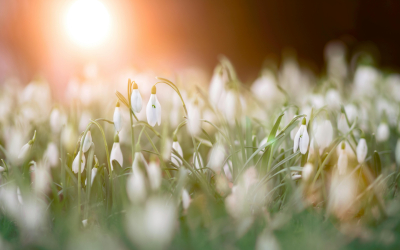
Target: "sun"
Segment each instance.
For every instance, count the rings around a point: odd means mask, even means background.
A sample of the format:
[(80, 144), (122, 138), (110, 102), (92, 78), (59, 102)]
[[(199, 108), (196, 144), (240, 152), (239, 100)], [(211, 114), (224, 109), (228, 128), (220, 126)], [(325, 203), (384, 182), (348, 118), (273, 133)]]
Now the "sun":
[(72, 40), (78, 44), (85, 47), (91, 47), (99, 44), (104, 41), (108, 34), (110, 29), (110, 16), (106, 8), (100, 1), (96, 0), (76, 0), (70, 7), (66, 15), (65, 22), (68, 33)]

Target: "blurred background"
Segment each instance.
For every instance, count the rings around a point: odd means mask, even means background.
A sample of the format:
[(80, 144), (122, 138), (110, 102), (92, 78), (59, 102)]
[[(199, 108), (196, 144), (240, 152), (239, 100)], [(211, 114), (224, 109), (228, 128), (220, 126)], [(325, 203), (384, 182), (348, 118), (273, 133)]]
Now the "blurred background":
[[(155, 0), (139, 1), (117, 0), (85, 0), (98, 3), (81, 8), (76, 12), (71, 12), (71, 8), (77, 1), (24, 0), (0, 2), (0, 82), (9, 77), (16, 76), (23, 82), (28, 82), (39, 74), (44, 77), (61, 92), (71, 77), (80, 75), (84, 65), (94, 62), (104, 74), (131, 67), (142, 69), (150, 68), (160, 76), (164, 72), (173, 72), (183, 68), (195, 67), (204, 69), (210, 77), (221, 53), (231, 59), (243, 81), (250, 82), (256, 78), (266, 57), (278, 62), (285, 51), (296, 51), (298, 59), (318, 74), (324, 71), (324, 46), (333, 39), (339, 39), (345, 42), (350, 52), (367, 48), (375, 57), (380, 66), (395, 69), (400, 66), (400, 30), (398, 26), (400, 22), (400, 1), (388, 0), (374, 1), (370, 0), (358, 1), (336, 0), (332, 1), (306, 0), (301, 1), (287, 0), (274, 1), (260, 0), (202, 1), (172, 0), (159, 1)], [(79, 29), (81, 20), (79, 16), (92, 20), (101, 33), (99, 40), (89, 43), (74, 40), (74, 36), (68, 28)], [(99, 1), (102, 11), (96, 13)]]

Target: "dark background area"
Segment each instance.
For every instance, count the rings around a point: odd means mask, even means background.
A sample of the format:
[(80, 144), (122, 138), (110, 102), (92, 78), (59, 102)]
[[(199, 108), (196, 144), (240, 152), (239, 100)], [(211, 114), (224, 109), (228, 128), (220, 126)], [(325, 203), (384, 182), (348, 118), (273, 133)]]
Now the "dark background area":
[(290, 47), (296, 51), (299, 59), (308, 62), (318, 74), (324, 67), (323, 50), (326, 43), (334, 39), (342, 39), (348, 46), (351, 52), (366, 44), (375, 45), (379, 66), (397, 69), (400, 65), (400, 1), (388, 0), (373, 1), (339, 0), (332, 1), (308, 0), (298, 1), (290, 0), (268, 1), (264, 0), (198, 1), (177, 0), (117, 1), (106, 1), (120, 33), (114, 38), (120, 42), (108, 44), (109, 48), (90, 52), (78, 50), (74, 54), (62, 47), (67, 43), (66, 39), (56, 40), (50, 37), (60, 37), (60, 28), (54, 18), (62, 15), (62, 5), (50, 7), (54, 1), (40, 0), (36, 1), (0, 1), (0, 79), (16, 73), (23, 79), (28, 80), (38, 71), (54, 80), (74, 74), (89, 60), (95, 60), (111, 71), (129, 65), (133, 65), (145, 68), (150, 67), (156, 71), (160, 68), (178, 69), (189, 66), (201, 66), (211, 73), (219, 54), (224, 54), (232, 60), (242, 79), (250, 80), (256, 77), (265, 58), (269, 56), (280, 58), (284, 49)]

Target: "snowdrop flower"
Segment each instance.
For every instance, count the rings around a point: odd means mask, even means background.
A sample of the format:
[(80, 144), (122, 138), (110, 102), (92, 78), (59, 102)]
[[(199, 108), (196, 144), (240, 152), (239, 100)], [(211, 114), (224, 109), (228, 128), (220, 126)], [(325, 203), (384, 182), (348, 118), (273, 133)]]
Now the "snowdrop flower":
[(187, 210), (188, 209), (191, 202), (191, 199), (189, 194), (187, 190), (185, 189), (183, 189), (182, 194), (182, 205), (184, 210)]
[(56, 134), (60, 132), (62, 127), (65, 123), (66, 122), (66, 118), (65, 116), (61, 114), (60, 110), (58, 108), (54, 108), (51, 113), (50, 116), (49, 121), (52, 132)]
[(358, 143), (356, 151), (357, 153), (357, 159), (359, 164), (360, 164), (364, 163), (368, 150), (367, 144), (365, 138), (361, 138)]
[(348, 158), (345, 149), (346, 145), (343, 141), (341, 145), (341, 150), (339, 154), (338, 163), (339, 176), (340, 175), (342, 175), (346, 173), (348, 164)]
[(266, 250), (264, 249), (273, 250), (280, 250), (281, 248), (278, 241), (274, 235), (273, 234), (266, 231), (265, 231), (258, 236), (256, 243), (255, 249), (258, 250)]
[[(194, 153), (193, 156), (193, 163), (197, 169), (199, 169), (203, 166), (204, 166), (202, 157), (201, 156), (199, 152), (196, 156), (196, 153)], [(199, 158), (197, 158), (197, 155), (199, 155)], [(199, 164), (200, 161), (200, 166)]]
[(82, 223), (83, 227), (86, 227), (88, 224), (88, 220), (86, 219), (81, 221), (83, 222)]
[(156, 95), (156, 89), (155, 85), (154, 85), (151, 90), (151, 94), (149, 102), (148, 102), (146, 110), (147, 118), (149, 125), (153, 126), (153, 128), (156, 124), (156, 122), (159, 126), (161, 123), (161, 107)]
[[(94, 178), (96, 177), (98, 170), (97, 168), (92, 168), (91, 179), (91, 185), (93, 185)], [(85, 185), (87, 185), (87, 178), (85, 181)]]
[(315, 139), (320, 149), (320, 152), (324, 152), (322, 151), (329, 146), (332, 141), (333, 137), (333, 128), (331, 123), (329, 120), (325, 120), (319, 123), (315, 134)]
[[(183, 158), (183, 152), (181, 147), (178, 141), (177, 142), (177, 138), (174, 138), (174, 140), (172, 144), (172, 148), (179, 154), (179, 156)], [(171, 155), (171, 162), (175, 164), (175, 165), (179, 167), (181, 164), (182, 166), (182, 160), (178, 157), (172, 152)]]
[(294, 145), (293, 149), (294, 153), (296, 152), (299, 147), (300, 149), (301, 154), (306, 154), (306, 153), (308, 149), (309, 140), (309, 136), (307, 131), (306, 122), (306, 118), (303, 118), (302, 123), (302, 124), (299, 129), (295, 136), (294, 141)]
[(146, 189), (145, 176), (139, 165), (143, 160), (139, 148), (137, 148), (132, 166), (132, 174), (128, 177), (126, 186), (129, 199), (133, 202), (141, 202), (145, 200), (147, 193)]
[(122, 120), (120, 108), (120, 104), (119, 101), (117, 101), (113, 116), (113, 120), (115, 129), (117, 132), (121, 131), (122, 125)]
[[(78, 173), (79, 169), (79, 160), (81, 152), (80, 150), (79, 152), (76, 156), (73, 162), (72, 166), (72, 170), (74, 173)], [(85, 167), (86, 161), (85, 155), (82, 152), (81, 164), (80, 168), (81, 172), (82, 173)]]
[(341, 101), (341, 97), (339, 92), (335, 89), (329, 89), (326, 93), (325, 97), (325, 101), (327, 104), (329, 108), (334, 109), (339, 109), (340, 107)]
[(275, 106), (279, 104), (283, 104), (285, 97), (283, 93), (279, 90), (277, 86), (276, 79), (273, 72), (270, 70), (264, 70), (259, 78), (257, 78), (251, 87), (252, 92), (258, 100), (264, 103), (268, 103), (269, 105), (273, 105)]
[(213, 77), (212, 77), (209, 89), (209, 94), (210, 102), (215, 105), (217, 105), (224, 90), (225, 85), (224, 82), (221, 67), (219, 66), (215, 69), (214, 73)]
[(231, 124), (235, 123), (235, 119), (237, 114), (237, 103), (238, 99), (236, 94), (234, 90), (228, 90), (226, 94), (225, 101), (223, 109), (223, 113), (224, 112), (227, 119)]
[(209, 160), (211, 169), (212, 169), (217, 172), (221, 170), (222, 165), (225, 159), (225, 150), (222, 144), (220, 143), (215, 143), (211, 151), (210, 158)]
[(310, 178), (314, 170), (314, 167), (312, 163), (308, 162), (304, 165), (302, 173), (302, 177), (303, 181), (308, 181)]
[(162, 179), (162, 175), (160, 166), (153, 160), (151, 160), (147, 167), (147, 172), (151, 189), (154, 190), (158, 190), (161, 185)]
[(338, 130), (343, 134), (347, 134), (345, 133), (349, 132), (350, 128), (349, 127), (344, 113), (341, 113), (341, 114), (338, 120)]
[(0, 173), (4, 172), (5, 170), (6, 169), (2, 166), (0, 166)]
[(18, 159), (24, 159), (28, 154), (31, 148), (35, 141), (36, 137), (36, 130), (35, 130), (33, 138), (21, 148), (18, 156)]
[(87, 133), (85, 138), (84, 141), (82, 149), (85, 154), (89, 149), (92, 143), (92, 139), (90, 129)]
[(328, 211), (333, 213), (340, 219), (347, 219), (354, 218), (355, 214), (359, 211), (358, 205), (359, 204), (355, 203), (357, 195), (357, 180), (354, 175), (346, 176), (342, 176), (335, 173), (333, 176), (332, 181), (329, 192)]
[(386, 141), (389, 137), (390, 136), (390, 132), (388, 124), (385, 122), (381, 122), (378, 127), (377, 129), (376, 138), (378, 142), (381, 142)]
[(44, 159), (48, 160), (49, 165), (52, 167), (54, 167), (58, 165), (59, 161), (59, 154), (57, 145), (54, 142), (50, 142), (48, 145), (46, 150), (44, 154)]
[(112, 165), (113, 160), (117, 161), (121, 167), (122, 169), (123, 165), (123, 157), (122, 152), (120, 146), (118, 133), (116, 133), (114, 137), (114, 143), (111, 152), (110, 156), (110, 160), (111, 170), (115, 170), (113, 168), (113, 163)]
[[(140, 113), (140, 112), (142, 108), (142, 98), (140, 93), (138, 89), (138, 84), (137, 86), (136, 82), (133, 82), (133, 89), (131, 95), (131, 102), (132, 110), (136, 113)], [(155, 86), (154, 88), (154, 95), (155, 93)], [(153, 93), (153, 88), (152, 90), (152, 95)]]
[(187, 128), (189, 133), (193, 135), (197, 135), (201, 133), (201, 120), (200, 122), (201, 116), (201, 112), (198, 104), (198, 100), (196, 99), (193, 103), (189, 103), (188, 108), (188, 112), (189, 114)]
[(378, 80), (380, 76), (380, 72), (376, 69), (372, 67), (368, 66), (359, 66), (356, 70), (354, 76), (354, 95), (357, 96), (373, 96), (375, 92), (375, 84)]
[(42, 164), (38, 164), (38, 167), (35, 167), (34, 172), (35, 172), (33, 180), (33, 185), (34, 191), (38, 194), (47, 193), (50, 189), (51, 178), (48, 168)]
[(223, 168), (225, 175), (230, 182), (234, 181), (233, 180), (231, 171), (228, 163), (232, 164), (231, 163), (231, 161), (227, 162), (223, 167)]
[(291, 179), (294, 180), (300, 179), (302, 176), (296, 171), (295, 171), (291, 173)]

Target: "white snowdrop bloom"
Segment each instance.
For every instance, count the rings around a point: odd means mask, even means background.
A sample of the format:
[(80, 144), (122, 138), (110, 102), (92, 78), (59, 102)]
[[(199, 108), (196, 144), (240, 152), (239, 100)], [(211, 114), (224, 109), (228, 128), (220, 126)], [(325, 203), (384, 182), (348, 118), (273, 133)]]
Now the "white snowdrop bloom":
[[(197, 169), (199, 169), (203, 167), (204, 167), (202, 156), (201, 156), (199, 152), (197, 155), (196, 154), (195, 152), (193, 155), (193, 163)], [(197, 158), (197, 156), (198, 154), (199, 158)], [(199, 164), (200, 161), (200, 166)]]
[(133, 89), (131, 95), (131, 102), (132, 110), (136, 113), (140, 113), (142, 109), (142, 98), (140, 93), (138, 89), (138, 84), (137, 86), (136, 82), (133, 82)]
[(275, 236), (272, 233), (264, 232), (257, 237), (257, 240), (255, 248), (257, 250), (279, 250), (281, 249), (278, 241)]
[(344, 108), (350, 123), (352, 123), (358, 115), (358, 111), (357, 107), (353, 104), (347, 104)]
[(353, 91), (355, 96), (373, 96), (375, 93), (375, 85), (377, 81), (378, 81), (380, 76), (380, 72), (375, 68), (368, 66), (359, 66), (356, 70), (354, 76), (354, 87)]
[(325, 102), (328, 106), (330, 108), (334, 110), (336, 109), (340, 109), (341, 102), (341, 96), (338, 90), (334, 89), (329, 89), (326, 93), (325, 98)]
[(187, 190), (185, 189), (183, 189), (182, 194), (182, 205), (184, 210), (187, 210), (188, 209), (191, 202), (191, 199), (189, 194)]
[(128, 196), (132, 202), (140, 202), (144, 201), (147, 195), (145, 175), (139, 166), (141, 162), (145, 163), (143, 159), (143, 156), (141, 152), (137, 149), (136, 151), (134, 160), (132, 166), (132, 173), (128, 178), (126, 186)]
[(258, 182), (258, 173), (255, 167), (251, 166), (253, 167), (249, 167), (244, 173), (242, 177), (242, 179), (244, 186), (246, 190), (246, 191), (250, 189), (249, 188)]
[(350, 129), (349, 127), (344, 113), (341, 113), (339, 118), (338, 121), (338, 130), (343, 134), (344, 134), (348, 133)]
[(331, 122), (328, 120), (324, 120), (318, 123), (315, 135), (315, 139), (320, 149), (320, 153), (321, 152), (326, 148), (329, 146), (333, 139), (333, 128)]
[(268, 103), (268, 104), (276, 106), (280, 104), (282, 104), (285, 99), (285, 97), (283, 93), (278, 89), (275, 77), (273, 73), (269, 70), (265, 70), (262, 72), (262, 76), (256, 79), (251, 87), (252, 92), (258, 100), (264, 103)]
[(65, 125), (66, 121), (66, 116), (62, 114), (58, 108), (54, 108), (51, 113), (49, 119), (50, 127), (53, 133), (58, 134), (61, 130), (63, 125)]
[(309, 140), (309, 136), (307, 130), (306, 123), (306, 119), (304, 118), (303, 117), (302, 124), (299, 129), (295, 136), (294, 140), (294, 144), (293, 151), (295, 153), (299, 147), (301, 154), (306, 154), (307, 150), (308, 150)]
[[(80, 150), (79, 152), (76, 156), (73, 162), (72, 167), (72, 171), (77, 174), (79, 170), (79, 157), (81, 153)], [(81, 168), (81, 173), (82, 173), (85, 167), (86, 161), (85, 155), (82, 153), (81, 163), (80, 170)]]
[(18, 159), (22, 159), (26, 158), (32, 146), (33, 142), (31, 141), (30, 141), (24, 145), (20, 150), (19, 154), (18, 155)]
[(211, 80), (209, 88), (209, 95), (210, 101), (213, 105), (217, 105), (220, 100), (220, 98), (225, 87), (224, 79), (223, 78), (222, 71), (220, 66), (219, 66), (214, 70), (214, 74)]
[(220, 143), (215, 143), (211, 151), (209, 160), (210, 164), (210, 168), (217, 172), (219, 172), (225, 159), (225, 150), (222, 144)]
[(397, 141), (395, 151), (395, 153), (396, 162), (399, 166), (400, 164), (400, 137)]
[(390, 74), (386, 79), (386, 84), (388, 85), (389, 89), (389, 94), (398, 102), (400, 102), (400, 74)]
[(228, 90), (226, 94), (225, 99), (223, 110), (224, 113), (229, 123), (233, 124), (235, 123), (235, 119), (237, 114), (238, 98), (234, 90)]
[(92, 143), (91, 131), (89, 130), (86, 135), (83, 143), (82, 149), (85, 154), (89, 149)]
[(196, 100), (192, 103), (188, 103), (188, 112), (189, 116), (188, 117), (188, 121), (187, 128), (189, 133), (193, 135), (199, 135), (201, 132), (201, 120), (200, 122), (201, 116), (201, 112), (197, 100)]
[(360, 164), (364, 163), (368, 150), (367, 144), (365, 139), (363, 138), (361, 138), (358, 143), (356, 151), (357, 153), (357, 159)]
[(177, 211), (175, 205), (164, 198), (151, 198), (146, 203), (144, 207), (140, 210), (127, 210), (126, 231), (131, 240), (141, 249), (167, 249), (174, 236), (177, 220)]
[(314, 167), (312, 163), (308, 162), (304, 165), (302, 173), (302, 177), (303, 181), (307, 181), (311, 179), (310, 178), (314, 170)]
[(389, 136), (390, 136), (390, 132), (388, 124), (385, 122), (381, 122), (378, 127), (377, 130), (376, 136), (376, 140), (379, 142), (383, 142), (387, 140), (388, 140)]
[[(178, 141), (177, 140), (172, 142), (172, 147), (183, 159), (183, 152), (181, 147)], [(182, 160), (178, 157), (174, 154), (176, 153), (171, 152), (171, 162), (175, 164), (175, 165), (179, 167), (181, 164), (182, 166)]]
[(395, 126), (397, 125), (398, 115), (398, 104), (391, 101), (391, 102), (386, 99), (382, 97), (378, 97), (380, 98), (377, 98), (375, 106), (376, 106), (377, 114), (385, 114), (385, 118), (386, 116), (389, 124), (390, 125)]
[(123, 157), (122, 152), (120, 147), (119, 138), (116, 142), (115, 140), (111, 151), (110, 158), (110, 160), (111, 170), (115, 170), (113, 168), (113, 163), (112, 165), (113, 160), (117, 161), (121, 167), (122, 169), (123, 165)]
[(79, 126), (78, 124), (79, 131), (84, 131), (90, 122), (91, 118), (91, 114), (87, 111), (83, 111), (85, 112), (82, 112), (79, 122)]
[(119, 132), (122, 128), (122, 118), (120, 109), (120, 105), (119, 101), (117, 101), (113, 116), (113, 119), (115, 130)]
[(4, 172), (5, 170), (6, 169), (2, 166), (0, 166), (0, 173)]
[[(98, 170), (97, 168), (92, 168), (91, 175), (91, 185), (93, 185), (94, 178), (96, 177)], [(87, 178), (85, 181), (85, 185), (87, 185)]]
[(64, 147), (67, 151), (73, 151), (77, 140), (78, 139), (77, 136), (76, 130), (75, 130), (73, 125), (72, 124), (68, 124), (63, 130), (61, 136), (61, 140)]
[(296, 180), (302, 178), (301, 174), (300, 174), (296, 171), (291, 173), (291, 178), (292, 180)]
[(338, 167), (339, 175), (344, 175), (346, 173), (348, 164), (348, 158), (345, 150), (346, 144), (343, 142), (342, 142), (338, 160)]
[(83, 222), (82, 223), (83, 227), (87, 227), (88, 223), (88, 220), (86, 219), (81, 221)]
[(323, 107), (325, 105), (324, 98), (322, 95), (316, 94), (314, 94), (310, 96), (310, 100), (312, 105), (315, 109), (319, 109)]
[(147, 168), (147, 172), (150, 185), (151, 189), (153, 190), (157, 190), (160, 188), (162, 180), (162, 175), (160, 166), (153, 160), (148, 164)]
[(159, 126), (161, 123), (161, 106), (157, 98), (156, 93), (156, 89), (155, 85), (154, 85), (151, 90), (151, 94), (146, 110), (147, 118), (149, 125), (154, 127), (156, 124), (156, 122)]
[(59, 153), (57, 145), (53, 142), (50, 142), (48, 145), (46, 150), (44, 154), (44, 159), (46, 159), (51, 167), (54, 167), (58, 165), (59, 163)]
[(37, 167), (34, 168), (34, 173), (33, 188), (35, 192), (35, 193), (39, 194), (46, 193), (50, 190), (51, 177), (47, 167), (40, 163), (39, 163)]
[(223, 167), (223, 168), (225, 175), (230, 182), (232, 182), (232, 180), (233, 180), (231, 171), (229, 165), (231, 165), (231, 161), (228, 161)]

